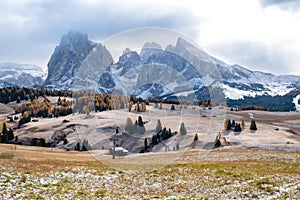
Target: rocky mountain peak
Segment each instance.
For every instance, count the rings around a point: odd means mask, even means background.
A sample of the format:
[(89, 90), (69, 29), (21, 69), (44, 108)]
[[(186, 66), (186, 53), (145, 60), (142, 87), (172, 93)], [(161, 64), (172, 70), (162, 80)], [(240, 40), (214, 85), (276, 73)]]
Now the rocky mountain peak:
[(145, 49), (158, 49), (162, 50), (162, 49), (161, 45), (154, 42), (146, 42), (143, 47), (143, 51)]
[(70, 77), (74, 77), (78, 71), (79, 68), (83, 61), (93, 48), (97, 46), (97, 44), (89, 40), (86, 34), (79, 33), (72, 31), (65, 35), (61, 38), (60, 43), (55, 49), (48, 63), (48, 76), (44, 84), (47, 85), (51, 85), (55, 84), (57, 88), (58, 87), (67, 89), (71, 86), (73, 81)]

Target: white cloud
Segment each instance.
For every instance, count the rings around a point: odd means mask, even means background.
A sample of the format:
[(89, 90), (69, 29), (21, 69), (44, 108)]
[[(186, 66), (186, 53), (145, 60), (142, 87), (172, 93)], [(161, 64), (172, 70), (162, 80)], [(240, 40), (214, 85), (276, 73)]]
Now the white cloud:
[(262, 0), (228, 0), (224, 1), (214, 0), (209, 1), (201, 0), (197, 1), (189, 0), (155, 0), (151, 1), (141, 0), (124, 1), (120, 0), (89, 0), (85, 1), (79, 0), (60, 1), (56, 0), (1, 0), (0, 5), (0, 55), (0, 61), (36, 62), (45, 66), (55, 45), (59, 42), (60, 37), (70, 30), (76, 30), (89, 34), (92, 39), (102, 40), (114, 34), (134, 28), (139, 28), (153, 26), (172, 29), (188, 36), (210, 53), (228, 62), (241, 64), (251, 69), (262, 70), (277, 73), (285, 73), (300, 74), (300, 25), (300, 6), (294, 1)]
[(269, 7), (262, 7), (259, 1), (224, 1), (218, 8), (213, 9), (217, 2), (209, 1), (212, 3), (202, 7), (204, 11), (207, 10), (214, 12), (210, 15), (204, 12), (200, 14), (208, 20), (201, 26), (198, 38), (198, 42), (211, 53), (224, 59), (231, 63), (238, 63), (257, 70), (262, 70), (275, 73), (296, 73), (300, 74), (299, 65), (300, 67), (300, 27), (296, 24), (300, 24), (299, 12), (290, 12), (275, 6)]

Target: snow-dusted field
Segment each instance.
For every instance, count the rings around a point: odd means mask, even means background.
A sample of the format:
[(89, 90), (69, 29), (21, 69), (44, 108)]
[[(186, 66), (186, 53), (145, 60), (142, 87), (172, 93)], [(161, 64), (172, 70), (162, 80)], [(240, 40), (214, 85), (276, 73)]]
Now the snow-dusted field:
[(36, 147), (17, 146), (16, 151), (12, 145), (0, 145), (0, 199), (7, 199), (183, 199), (236, 199), (296, 199), (300, 196), (299, 168), (300, 154), (281, 151), (251, 150), (230, 150), (220, 149), (207, 152), (207, 150), (191, 150), (180, 153), (177, 160), (167, 165), (161, 165), (165, 160), (180, 152), (137, 154), (133, 154), (123, 158), (118, 157), (113, 161), (110, 156), (102, 156), (102, 161), (97, 160), (88, 152), (66, 152)]
[[(19, 135), (19, 140), (27, 140), (31, 138), (45, 138), (47, 142), (51, 142), (55, 136), (65, 134), (69, 143), (64, 146), (62, 141), (57, 144), (58, 147), (73, 149), (78, 141), (87, 140), (91, 145), (93, 150), (108, 149), (112, 147), (112, 137), (115, 133), (116, 127), (120, 127), (121, 131), (118, 135), (118, 139), (117, 144), (127, 149), (131, 152), (135, 152), (138, 147), (142, 148), (146, 137), (150, 143), (151, 138), (155, 131), (157, 120), (160, 119), (163, 127), (171, 128), (172, 132), (178, 131), (178, 134), (160, 144), (155, 146), (152, 150), (158, 152), (162, 152), (166, 151), (166, 144), (171, 151), (178, 142), (181, 149), (211, 149), (217, 135), (223, 128), (224, 119), (228, 118), (240, 124), (243, 119), (245, 122), (245, 129), (241, 132), (228, 131), (224, 132), (224, 136), (229, 144), (229, 146), (240, 148), (252, 148), (279, 149), (291, 151), (299, 151), (300, 145), (300, 112), (294, 112), (287, 113), (281, 112), (249, 111), (232, 112), (223, 107), (216, 107), (210, 110), (199, 107), (188, 106), (187, 108), (176, 106), (175, 111), (170, 110), (171, 105), (164, 105), (163, 109), (155, 108), (152, 105), (147, 107), (147, 112), (138, 113), (132, 112), (129, 113), (126, 109), (122, 110), (114, 110), (97, 113), (93, 112), (88, 116), (84, 114), (75, 114), (63, 117), (48, 119), (41, 119), (37, 122), (32, 122), (23, 126), (20, 130), (16, 130), (15, 135)], [(134, 121), (138, 119), (141, 115), (145, 123), (146, 134), (136, 134), (132, 135), (132, 140), (128, 138), (128, 134), (122, 134), (125, 128), (126, 119), (129, 117)], [(179, 132), (179, 127), (183, 121), (187, 131), (187, 136), (181, 136)], [(253, 118), (256, 122), (258, 130), (254, 132), (249, 130), (250, 122)], [(198, 142), (193, 141), (196, 132), (198, 135)]]
[[(61, 142), (56, 146), (72, 148), (80, 140), (87, 139), (94, 150), (86, 152), (66, 151), (62, 148), (47, 148), (27, 146), (0, 145), (0, 199), (154, 199), (199, 199), (203, 198), (222, 199), (282, 199), (286, 198), (297, 199), (300, 195), (299, 169), (300, 155), (300, 142), (299, 135), (300, 113), (274, 113), (259, 111), (252, 111), (232, 112), (219, 106), (210, 110), (191, 106), (181, 109), (179, 105), (174, 112), (170, 110), (171, 105), (163, 105), (163, 109), (159, 109), (149, 106), (147, 112), (137, 113), (121, 110), (92, 113), (88, 116), (84, 114), (76, 114), (63, 117), (48, 119), (41, 119), (37, 122), (31, 122), (15, 132), (21, 140), (25, 138), (44, 138), (48, 141), (52, 140), (55, 135), (66, 134), (69, 142), (66, 146)], [(127, 117), (136, 120), (140, 114), (146, 122), (146, 134), (129, 136), (120, 132), (117, 144), (130, 150), (129, 155), (112, 159), (108, 149), (113, 146), (111, 138), (115, 133), (115, 129), (118, 125), (123, 131)], [(166, 126), (174, 131), (179, 131), (180, 124), (184, 121), (187, 131), (187, 136), (176, 135), (153, 148), (154, 152), (146, 153), (133, 153), (134, 148), (129, 146), (143, 146), (145, 137), (151, 138), (156, 126), (157, 119), (161, 119), (162, 127)], [(229, 132), (223, 132), (229, 145), (222, 148), (212, 149), (215, 138), (223, 127), (224, 118), (234, 119), (237, 123), (245, 119), (245, 128), (241, 133)], [(257, 132), (250, 132), (249, 127), (251, 119), (255, 119), (258, 128)], [(173, 151), (174, 143), (179, 141), (180, 149)], [(197, 142), (192, 141), (196, 132), (199, 138)], [(170, 151), (166, 152), (165, 143), (169, 146)], [(0, 120), (6, 120), (4, 114)]]

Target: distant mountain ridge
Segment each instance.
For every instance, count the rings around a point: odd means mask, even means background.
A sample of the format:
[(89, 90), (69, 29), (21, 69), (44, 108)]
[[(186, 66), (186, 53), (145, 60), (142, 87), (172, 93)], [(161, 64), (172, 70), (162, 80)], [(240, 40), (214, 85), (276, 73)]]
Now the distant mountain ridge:
[(42, 70), (42, 68), (36, 65), (27, 64), (9, 63), (0, 63), (0, 87), (7, 87), (11, 86), (26, 87), (30, 88), (37, 87), (41, 87), (47, 74), (46, 72)]
[[(294, 98), (299, 95), (300, 83), (300, 76), (286, 75), (275, 75), (247, 69), (239, 65), (230, 65), (208, 54), (202, 49), (197, 48), (183, 38), (178, 38), (175, 45), (169, 45), (164, 48), (159, 44), (150, 41), (144, 44), (140, 52), (125, 49), (118, 59), (114, 61), (109, 51), (102, 44), (91, 41), (86, 34), (70, 32), (61, 38), (59, 45), (56, 47), (48, 63), (48, 72), (46, 80), (43, 82), (43, 75), (35, 72), (39, 71), (39, 67), (34, 67), (36, 71), (32, 69), (25, 70), (20, 77), (12, 67), (11, 72), (6, 72), (4, 68), (0, 66), (0, 81), (7, 82), (20, 86), (31, 87), (34, 85), (41, 85), (55, 89), (71, 90), (82, 89), (89, 89), (88, 86), (96, 86), (95, 91), (101, 93), (119, 93), (138, 96), (143, 98), (154, 97), (164, 98), (181, 97), (190, 97), (194, 95), (199, 99), (205, 99), (210, 98), (210, 91), (215, 90), (220, 93), (224, 93), (225, 97), (232, 106), (239, 105), (245, 100), (244, 104), (254, 102), (256, 97), (285, 97), (292, 103), (289, 98)], [(82, 65), (90, 54), (97, 53), (97, 57), (94, 62), (88, 64), (89, 69), (80, 69)], [(101, 71), (100, 65), (107, 66), (105, 71)], [(80, 89), (79, 83), (84, 83)], [(13, 76), (21, 78), (13, 79)], [(76, 87), (73, 85), (77, 81)]]

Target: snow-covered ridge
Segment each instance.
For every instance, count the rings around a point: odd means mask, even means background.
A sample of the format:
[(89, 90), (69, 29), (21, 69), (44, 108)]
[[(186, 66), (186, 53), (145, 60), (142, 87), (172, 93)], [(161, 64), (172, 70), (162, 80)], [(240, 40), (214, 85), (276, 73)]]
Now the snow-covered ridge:
[[(164, 48), (159, 44), (150, 41), (144, 44), (140, 52), (132, 51), (126, 47), (118, 59), (114, 61), (109, 51), (102, 45), (89, 40), (87, 35), (74, 32), (70, 32), (61, 38), (59, 45), (56, 47), (48, 63), (48, 72), (47, 79), (41, 84), (45, 74), (40, 67), (32, 65), (22, 65), (11, 63), (0, 64), (0, 80), (17, 85), (20, 84), (29, 87), (34, 84), (46, 86), (50, 84), (51, 88), (70, 90), (74, 89), (74, 80), (79, 80), (77, 86), (83, 83), (82, 87), (77, 89), (88, 89), (84, 86), (96, 86), (95, 90), (102, 93), (112, 93), (119, 90), (124, 92), (128, 95), (136, 95), (144, 98), (149, 97), (155, 97), (171, 95), (189, 95), (193, 92), (202, 97), (207, 98), (209, 88), (221, 88), (226, 98), (231, 99), (242, 99), (246, 97), (252, 97), (266, 95), (272, 96), (285, 95), (292, 91), (300, 88), (300, 76), (285, 75), (279, 76), (268, 73), (253, 71), (238, 65), (229, 65), (222, 61), (211, 56), (202, 49), (181, 38), (178, 39), (175, 45), (168, 45)], [(90, 60), (93, 62), (87, 63), (91, 54), (97, 55), (97, 58)], [(102, 74), (104, 67), (107, 70)], [(99, 66), (99, 61), (104, 66)], [(88, 71), (82, 64), (89, 68)], [(142, 69), (136, 70), (141, 67), (145, 67)]]
[[(247, 97), (251, 97), (267, 95), (271, 96), (284, 95), (300, 87), (300, 76), (287, 76), (289, 75), (277, 76), (269, 73), (265, 73), (257, 71), (253, 71), (238, 65), (229, 65), (218, 59), (211, 56), (201, 49), (197, 48), (182, 38), (178, 38), (177, 42), (175, 46), (169, 45), (164, 49), (158, 44), (149, 42), (144, 45), (140, 53), (128, 50), (123, 52), (116, 64), (110, 66), (106, 73), (113, 78), (109, 81), (117, 81), (114, 85), (118, 85), (118, 82), (122, 84), (123, 91), (129, 88), (139, 80), (139, 76), (143, 77), (143, 75), (136, 74), (126, 75), (128, 71), (141, 65), (145, 66), (145, 73), (151, 74), (148, 70), (147, 64), (155, 65), (168, 66), (175, 70), (184, 77), (185, 81), (189, 83), (190, 88), (180, 88), (181, 84), (173, 80), (168, 80), (168, 76), (163, 77), (159, 69), (156, 74), (162, 78), (152, 77), (156, 81), (166, 83), (163, 87), (165, 87), (161, 92), (161, 96), (165, 96), (167, 91), (171, 91), (175, 94), (190, 94), (193, 87), (195, 92), (204, 87), (218, 87), (222, 89), (226, 98), (238, 100)], [(203, 66), (204, 70), (209, 71), (215, 68), (219, 74), (219, 83), (215, 85), (216, 77), (214, 73), (210, 73), (202, 74), (190, 63), (183, 59), (183, 57), (187, 57)], [(149, 87), (141, 87), (145, 91), (137, 90), (134, 94), (143, 98), (157, 95), (157, 87), (155, 93), (153, 86)], [(99, 87), (101, 92), (112, 92), (114, 88), (105, 88), (105, 86), (100, 84)], [(210, 67), (205, 69), (205, 65)]]
[(19, 74), (26, 73), (32, 75), (30, 76), (39, 77), (44, 77), (47, 72), (45, 71), (40, 67), (36, 65), (29, 64), (25, 64), (13, 63), (7, 62), (9, 63), (0, 63), (0, 73), (10, 72), (14, 72), (17, 75), (21, 75)]
[(300, 104), (298, 103), (300, 99), (300, 94), (294, 98), (293, 101), (294, 104), (297, 111), (300, 112)]
[(14, 86), (25, 87), (35, 87), (41, 85), (46, 77), (47, 73), (40, 67), (36, 65), (25, 64), (11, 63), (0, 63), (0, 87)]

